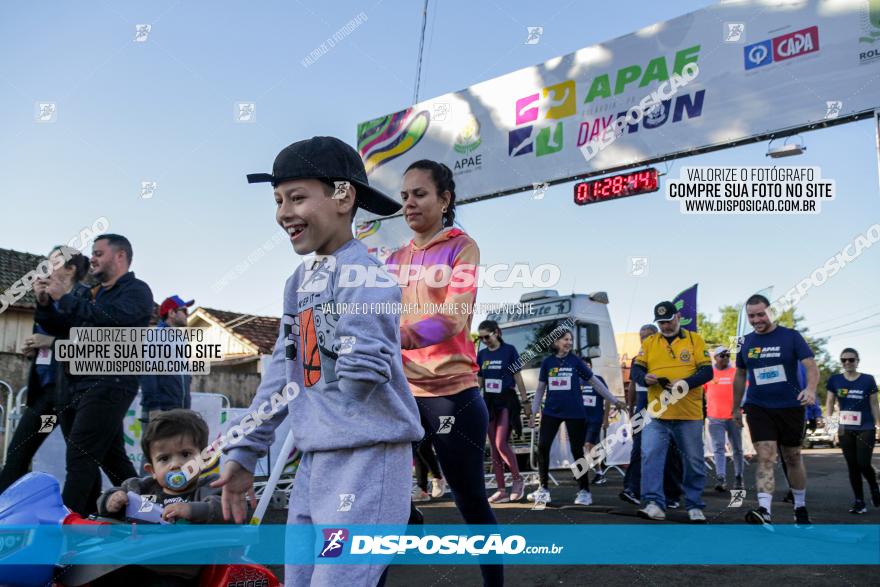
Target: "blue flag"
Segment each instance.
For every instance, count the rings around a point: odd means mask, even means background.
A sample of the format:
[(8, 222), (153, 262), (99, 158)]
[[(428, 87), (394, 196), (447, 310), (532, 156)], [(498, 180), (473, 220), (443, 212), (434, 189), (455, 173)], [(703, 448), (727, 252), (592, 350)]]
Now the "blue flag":
[(680, 324), (681, 328), (696, 332), (697, 330), (697, 293), (698, 283), (676, 295), (672, 300), (677, 310), (681, 315)]

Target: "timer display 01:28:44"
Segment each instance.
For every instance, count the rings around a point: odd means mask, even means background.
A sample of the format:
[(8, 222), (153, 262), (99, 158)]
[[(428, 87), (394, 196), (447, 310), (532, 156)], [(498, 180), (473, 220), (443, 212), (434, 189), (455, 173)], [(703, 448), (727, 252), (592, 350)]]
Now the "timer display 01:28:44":
[(574, 185), (574, 202), (579, 205), (584, 205), (624, 197), (657, 191), (659, 188), (658, 173), (656, 168), (649, 168), (639, 171), (609, 176), (598, 179), (580, 182)]

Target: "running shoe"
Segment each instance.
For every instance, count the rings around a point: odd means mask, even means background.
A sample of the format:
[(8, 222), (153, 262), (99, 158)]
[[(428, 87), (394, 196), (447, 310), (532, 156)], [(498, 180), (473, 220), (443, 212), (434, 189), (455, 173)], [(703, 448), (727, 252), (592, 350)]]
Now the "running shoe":
[(805, 506), (801, 506), (794, 509), (795, 519), (795, 525), (799, 527), (804, 527), (811, 526), (811, 521), (808, 514), (807, 510)]
[(736, 476), (735, 478), (733, 490), (740, 490), (744, 489), (744, 485), (742, 476)]
[(501, 490), (497, 490), (493, 495), (488, 498), (489, 503), (493, 504), (496, 503), (506, 503), (510, 501), (506, 491)]
[(727, 491), (726, 481), (724, 477), (719, 477), (716, 484), (715, 489), (718, 492), (722, 492), (722, 493)]
[(427, 502), (431, 500), (431, 496), (425, 491), (418, 487), (414, 487), (412, 491), (412, 502)]
[(522, 477), (513, 480), (510, 495), (510, 502), (517, 502), (521, 500), (524, 494), (524, 481)]
[(446, 493), (447, 489), (447, 485), (444, 479), (431, 479), (431, 497), (436, 499), (442, 497)]
[(772, 521), (770, 513), (763, 507), (758, 507), (758, 508), (748, 511), (745, 516), (745, 521), (750, 524), (756, 524), (771, 525)]
[(606, 484), (608, 480), (607, 479), (606, 475), (603, 473), (596, 473), (596, 474), (592, 482), (592, 484), (597, 485), (602, 485)]
[(587, 506), (591, 505), (593, 501), (592, 496), (590, 492), (586, 490), (580, 490), (577, 494), (574, 500), (574, 504), (577, 505)]
[(872, 505), (875, 507), (880, 507), (880, 491), (876, 492), (872, 492)]
[(867, 510), (865, 502), (861, 500), (855, 500), (852, 506), (849, 511), (849, 513), (854, 514), (863, 514), (867, 513)]
[(707, 523), (706, 517), (701, 509), (697, 508), (693, 508), (688, 510), (688, 516), (691, 523), (696, 523), (703, 524)]
[(531, 502), (536, 502), (549, 503), (551, 500), (549, 489), (545, 487), (539, 487), (537, 490), (527, 495), (527, 500)]
[(638, 511), (639, 517), (652, 520), (665, 520), (666, 516), (665, 513), (655, 502), (651, 501), (643, 508)]
[(619, 493), (619, 498), (623, 501), (627, 502), (634, 505), (640, 505), (640, 501), (638, 497), (634, 493), (627, 488)]
[(671, 500), (667, 502), (667, 509), (678, 509), (680, 506), (680, 502), (677, 500)]

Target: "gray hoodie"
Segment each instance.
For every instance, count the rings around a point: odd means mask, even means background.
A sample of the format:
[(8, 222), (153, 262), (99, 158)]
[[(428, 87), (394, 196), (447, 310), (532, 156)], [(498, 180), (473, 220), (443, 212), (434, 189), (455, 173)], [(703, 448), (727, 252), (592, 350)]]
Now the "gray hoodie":
[[(395, 281), (359, 240), (352, 239), (311, 268), (300, 265), (284, 286), (284, 310), (279, 337), (249, 411), (268, 413), (273, 394), (292, 396), (297, 392), (288, 383), (295, 383), (299, 390), (295, 397), (256, 427), (242, 425), (243, 431), (253, 428), (241, 441), (225, 448), (228, 457), (252, 472), (258, 459), (265, 455), (274, 438), (275, 429), (289, 415), (295, 446), (306, 452), (347, 449), (384, 443), (406, 443), (420, 440), (423, 435), (416, 404), (403, 372), (400, 342), (400, 314), (386, 306), (400, 304), (401, 292)], [(340, 286), (340, 277), (345, 272), (347, 281), (356, 273), (378, 275), (377, 285)], [(336, 313), (340, 304), (349, 305), (342, 313)]]

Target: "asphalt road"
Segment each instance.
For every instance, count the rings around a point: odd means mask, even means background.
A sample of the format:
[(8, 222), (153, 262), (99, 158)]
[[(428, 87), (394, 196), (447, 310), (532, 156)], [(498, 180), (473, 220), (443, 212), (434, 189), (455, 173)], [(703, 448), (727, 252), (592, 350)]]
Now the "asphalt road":
[[(808, 585), (880, 585), (880, 566), (724, 566), (638, 565), (638, 553), (634, 552), (632, 565), (534, 566), (507, 566), (505, 584), (509, 586), (608, 585), (664, 585), (725, 584), (766, 586), (770, 583)], [(553, 474), (561, 484), (552, 488), (553, 503), (543, 510), (533, 510), (529, 503), (504, 504), (495, 507), (499, 524), (657, 524), (636, 517), (636, 507), (622, 502), (617, 496), (622, 487), (622, 477), (611, 472), (609, 484), (592, 488), (594, 506), (584, 507), (571, 505), (577, 489), (568, 471), (558, 471)], [(847, 513), (853, 499), (848, 482), (845, 465), (839, 449), (811, 449), (804, 452), (808, 475), (807, 503), (814, 524), (880, 524), (880, 509), (869, 508), (868, 514), (858, 516)], [(392, 567), (386, 584), (391, 587), (477, 586), (481, 584), (479, 568), (474, 565), (424, 567), (401, 565)], [(710, 485), (704, 495), (707, 517), (712, 524), (742, 524), (746, 506), (754, 507), (754, 471), (748, 465), (745, 477), (748, 496), (743, 508), (727, 508), (730, 494), (718, 494)], [(448, 494), (446, 498), (419, 505), (428, 524), (455, 524), (463, 523)], [(790, 506), (774, 499), (774, 522), (778, 524), (792, 523)], [(673, 521), (687, 521), (686, 511), (668, 511), (668, 518)], [(286, 512), (279, 510), (270, 513), (268, 523), (282, 523)], [(874, 466), (880, 471), (880, 447), (875, 451)], [(777, 498), (781, 499), (785, 491), (777, 490)], [(282, 570), (276, 567), (272, 569), (281, 577)]]

